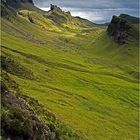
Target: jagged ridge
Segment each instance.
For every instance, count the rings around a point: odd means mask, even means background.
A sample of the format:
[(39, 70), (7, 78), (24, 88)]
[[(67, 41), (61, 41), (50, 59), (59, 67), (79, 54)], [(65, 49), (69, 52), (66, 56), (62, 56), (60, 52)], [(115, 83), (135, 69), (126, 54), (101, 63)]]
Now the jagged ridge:
[(62, 25), (62, 24), (66, 26), (67, 27), (71, 27), (69, 26), (73, 27), (77, 26), (78, 28), (78, 26), (81, 27), (91, 27), (95, 26), (95, 24), (86, 19), (84, 19), (77, 17), (73, 17), (69, 11), (66, 12), (64, 11), (59, 7), (55, 5), (52, 5), (51, 3), (50, 9), (51, 10), (47, 12), (46, 17), (52, 20), (56, 23), (60, 25)]

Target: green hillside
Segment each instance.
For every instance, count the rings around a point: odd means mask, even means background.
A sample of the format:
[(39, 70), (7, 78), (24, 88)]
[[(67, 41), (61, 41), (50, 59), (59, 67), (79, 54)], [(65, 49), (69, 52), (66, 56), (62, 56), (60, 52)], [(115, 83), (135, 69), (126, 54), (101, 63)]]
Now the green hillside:
[[(53, 129), (52, 132), (56, 132), (58, 129), (58, 135), (55, 139), (66, 140), (128, 140), (137, 140), (139, 131), (138, 129), (139, 123), (138, 115), (139, 99), (139, 69), (138, 65), (139, 53), (138, 40), (133, 37), (129, 43), (121, 45), (117, 43), (110, 37), (106, 31), (107, 27), (101, 27), (83, 20), (73, 18), (70, 22), (67, 21), (63, 18), (63, 22), (58, 22), (57, 18), (64, 16), (68, 14), (62, 11), (56, 15), (51, 13), (50, 15), (25, 8), (16, 11), (16, 16), (13, 17), (8, 14), (8, 18), (4, 16), (1, 19), (1, 43), (2, 51), (1, 55), (2, 65), (2, 82), (4, 85), (4, 91), (8, 91), (9, 95), (17, 96), (13, 101), (17, 102), (17, 98), (23, 101), (36, 113), (37, 117), (43, 120), (48, 126), (52, 125)], [(13, 114), (13, 108), (5, 104), (5, 102), (11, 102), (3, 95), (4, 101), (4, 106), (1, 115), (3, 116)], [(35, 121), (36, 128), (43, 126), (42, 134), (45, 130), (45, 124), (39, 122), (39, 124)], [(23, 128), (20, 122), (17, 126), (20, 137)], [(56, 119), (52, 119), (51, 115), (45, 114), (42, 108), (54, 115)], [(28, 108), (23, 103), (23, 109), (21, 106), (20, 111), (27, 112)], [(10, 118), (6, 127), (10, 131), (9, 127), (13, 128)], [(37, 101), (39, 105), (32, 104), (32, 100)], [(22, 121), (32, 114), (29, 112)], [(133, 28), (134, 34), (137, 32)], [(47, 138), (50, 139), (51, 135)], [(38, 107), (42, 105), (44, 107)], [(6, 137), (5, 134), (1, 133)], [(33, 125), (31, 121), (31, 126)]]

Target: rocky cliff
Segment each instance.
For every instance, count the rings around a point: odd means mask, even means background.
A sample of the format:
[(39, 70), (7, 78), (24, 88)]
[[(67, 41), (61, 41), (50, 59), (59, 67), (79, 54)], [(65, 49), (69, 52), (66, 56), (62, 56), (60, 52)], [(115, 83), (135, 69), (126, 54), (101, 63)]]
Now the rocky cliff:
[(129, 23), (126, 19), (121, 17), (113, 16), (112, 20), (107, 29), (108, 34), (112, 37), (115, 41), (116, 42), (121, 45), (129, 43), (129, 41), (131, 41), (133, 37), (134, 35), (135, 37), (135, 33), (133, 32), (133, 28), (132, 24)]

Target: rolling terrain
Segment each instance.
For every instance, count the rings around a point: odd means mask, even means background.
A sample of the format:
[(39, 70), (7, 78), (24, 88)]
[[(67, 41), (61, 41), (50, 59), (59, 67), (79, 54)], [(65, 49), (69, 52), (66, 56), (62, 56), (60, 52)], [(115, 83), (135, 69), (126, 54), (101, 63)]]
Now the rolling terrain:
[[(38, 128), (44, 128), (39, 135), (37, 130), (35, 137), (30, 134), (24, 136), (23, 139), (50, 140), (117, 140), (137, 140), (139, 131), (138, 129), (139, 125), (138, 111), (139, 103), (139, 56), (138, 23), (127, 20), (121, 15), (113, 20), (109, 26), (100, 26), (89, 21), (81, 18), (71, 16), (70, 12), (64, 12), (59, 7), (51, 5), (50, 12), (45, 12), (35, 7), (32, 1), (25, 1), (21, 2), (17, 5), (13, 5), (2, 0), (3, 12), (1, 19), (1, 41), (2, 81), (2, 97), (3, 101), (1, 114), (5, 122), (9, 116), (9, 122), (4, 123), (2, 137), (6, 138), (9, 137), (13, 140), (15, 139), (15, 135), (21, 137), (22, 133), (28, 132), (22, 132), (24, 123), (17, 123), (17, 127), (16, 134), (12, 131), (14, 124), (14, 117), (20, 121), (30, 122), (31, 131), (34, 125)], [(16, 108), (21, 111), (21, 116), (16, 115), (12, 117), (9, 115), (18, 113), (13, 109)], [(25, 111), (29, 113), (24, 118), (19, 119)], [(33, 114), (35, 114), (35, 122), (31, 122)], [(122, 34), (126, 37), (122, 39)], [(47, 130), (48, 134), (44, 136)], [(8, 129), (8, 134), (5, 133)], [(112, 30), (110, 31), (110, 26)]]

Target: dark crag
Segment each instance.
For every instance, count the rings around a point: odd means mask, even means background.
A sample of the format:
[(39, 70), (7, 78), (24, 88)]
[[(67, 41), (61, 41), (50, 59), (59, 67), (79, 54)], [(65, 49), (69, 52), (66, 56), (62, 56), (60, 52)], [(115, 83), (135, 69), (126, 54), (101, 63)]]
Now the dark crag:
[(108, 27), (107, 31), (110, 36), (112, 36), (115, 41), (116, 42), (121, 45), (126, 44), (128, 44), (131, 40), (132, 42), (134, 38), (138, 36), (136, 31), (135, 30), (135, 29), (132, 22), (129, 22), (129, 20), (127, 20), (124, 18), (121, 17), (123, 16), (116, 17), (118, 16), (113, 16), (112, 20)]

